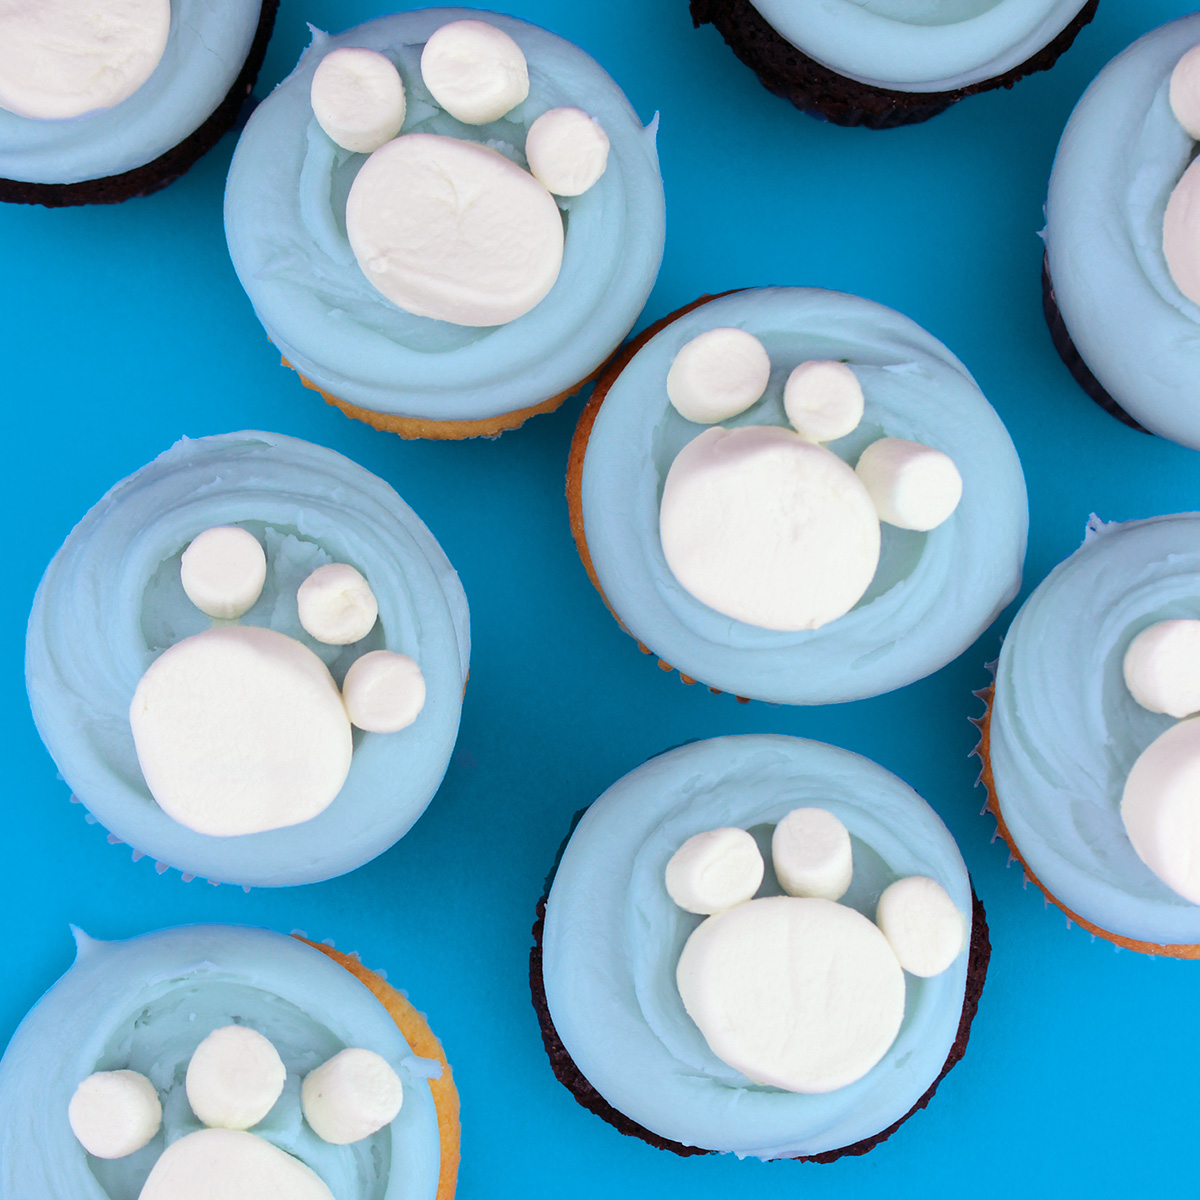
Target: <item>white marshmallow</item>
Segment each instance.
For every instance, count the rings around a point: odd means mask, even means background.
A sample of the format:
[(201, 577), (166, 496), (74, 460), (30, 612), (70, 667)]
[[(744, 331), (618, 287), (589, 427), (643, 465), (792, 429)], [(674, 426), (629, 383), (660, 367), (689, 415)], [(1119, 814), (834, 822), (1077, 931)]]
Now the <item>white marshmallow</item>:
[(786, 415), (793, 428), (807, 440), (815, 442), (829, 442), (845, 436), (854, 430), (861, 422), (864, 410), (864, 395), (857, 377), (847, 364), (837, 361), (815, 361), (802, 362), (790, 374), (784, 388), (784, 404)]
[(171, 15), (170, 0), (0, 0), (0, 107), (28, 119), (64, 119), (115, 106), (142, 86), (158, 66), (168, 41)]
[(665, 884), (668, 893), (677, 905), (689, 912), (708, 915), (726, 910), (751, 899), (758, 890), (764, 876), (764, 863), (756, 841), (749, 832), (736, 828), (721, 828), (696, 834), (685, 841), (669, 860), (665, 873)]
[(903, 529), (928, 531), (943, 523), (955, 510), (962, 495), (962, 478), (953, 461), (942, 452), (919, 443), (896, 438), (882, 438), (868, 446), (859, 458), (856, 472), (870, 494), (880, 520)]
[(332, 51), (322, 59), (313, 75), (310, 94), (314, 115), (322, 128), (335, 143), (352, 152), (369, 154), (399, 134), (405, 118), (406, 100), (403, 82), (395, 65), (384, 54), (364, 48), (344, 47)]
[(876, 921), (904, 970), (919, 977), (929, 978), (940, 974), (952, 964), (964, 947), (966, 935), (966, 921), (944, 888), (933, 879), (920, 876), (910, 876), (896, 881), (884, 890), (878, 902)]
[(286, 1078), (286, 1068), (271, 1041), (261, 1033), (245, 1026), (231, 1025), (216, 1029), (200, 1042), (193, 1054), (186, 1072), (185, 1087), (188, 1100), (194, 1114), (205, 1126), (237, 1130), (249, 1129), (264, 1119), (281, 1095)]
[(162, 1108), (157, 1092), (149, 1079), (131, 1069), (95, 1073), (80, 1082), (69, 1103), (68, 1117), (73, 1133), (88, 1154), (101, 1159), (117, 1159), (133, 1153), (149, 1143), (161, 1127)]
[(393, 1121), (401, 1109), (403, 1097), (403, 1084), (393, 1069), (379, 1054), (366, 1049), (348, 1048), (335, 1055), (313, 1071), (304, 1079), (301, 1089), (301, 1105), (305, 1118), (313, 1130), (326, 1142), (337, 1145), (350, 1144), (369, 1136)]
[(583, 194), (600, 179), (606, 168), (610, 145), (607, 135), (599, 122), (578, 107), (560, 107), (545, 112), (532, 123), (527, 134), (525, 151), (531, 174), (553, 194), (568, 197)]
[(806, 807), (795, 809), (776, 825), (771, 842), (772, 859), (776, 875), (783, 890), (790, 895), (815, 897), (838, 901), (849, 888), (853, 871), (852, 847), (848, 830), (834, 814), (823, 808)]
[(267, 566), (265, 553), (257, 538), (247, 530), (236, 526), (222, 526), (208, 529), (196, 537), (183, 552), (180, 568), (181, 583), (188, 598), (205, 614), (215, 618), (231, 619), (239, 617), (249, 610), (259, 598), (265, 583)]
[(1123, 661), (1124, 681), (1136, 701), (1148, 710), (1181, 718), (1200, 712), (1200, 619), (1177, 619), (1158, 622), (1139, 633), (1130, 644)]
[(1164, 254), (1170, 274), (1180, 291), (1194, 303), (1200, 304), (1200, 160), (1195, 160), (1187, 169), (1173, 191), (1166, 208), (1163, 229), (1163, 242)]
[(346, 202), (347, 235), (358, 262), (370, 283), (387, 298), (410, 313), (472, 327), (502, 325), (533, 309), (554, 286), (561, 268), (564, 240), (563, 218), (551, 194), (530, 174), (488, 146), (430, 134), (406, 134), (384, 145), (359, 169)]
[(444, 24), (430, 36), (421, 54), (421, 72), (425, 85), (439, 106), (462, 123), (478, 125), (498, 120), (526, 98), (529, 91), (528, 67), (523, 52), (510, 36), (486, 21), (465, 19)]
[(854, 472), (832, 452), (808, 442), (790, 430), (773, 427), (747, 427), (730, 430), (708, 429), (682, 449), (667, 474), (660, 510), (660, 532), (665, 559), (678, 582), (695, 597), (722, 614), (765, 628), (784, 630), (814, 629), (848, 612), (867, 590), (877, 567), (880, 548), (880, 525), (869, 496)]
[(769, 381), (771, 366), (767, 351), (755, 336), (740, 328), (715, 328), (702, 333), (684, 345), (676, 355), (668, 372), (666, 386), (669, 399), (678, 412), (688, 420), (702, 424), (714, 424), (741, 413), (761, 398)]
[(1141, 753), (1128, 775), (1121, 802), (1121, 817), (1134, 848), (1140, 858), (1158, 878), (1191, 903), (1200, 905), (1200, 717), (1192, 717), (1166, 730)]
[(677, 982), (686, 1009), (718, 1058), (756, 1082), (808, 1094), (829, 1092), (860, 1079), (883, 1057), (898, 1033), (904, 1014), (905, 978), (894, 953), (877, 927), (853, 908), (822, 899), (783, 897), (757, 899), (705, 920), (689, 937), (678, 963)]
[(1200, 44), (1183, 55), (1172, 72), (1169, 89), (1169, 100), (1176, 118), (1192, 138), (1200, 140)]
[(326, 809), (340, 791), (351, 766), (352, 730), (337, 686), (324, 663), (303, 644), (272, 630), (250, 626), (214, 627), (173, 645), (153, 662), (137, 686), (129, 712), (135, 747), (146, 784), (157, 803), (171, 818), (198, 832), (219, 837), (253, 833), (306, 822)]
[(330, 563), (317, 568), (303, 581), (297, 592), (298, 614), (302, 626), (315, 640), (332, 645), (347, 645), (359, 641), (371, 631), (378, 617), (378, 605), (372, 589), (360, 572), (348, 564)]
[(426, 695), (426, 686), (418, 664), (409, 656), (380, 649), (361, 656), (349, 667), (343, 683), (343, 698), (351, 723), (364, 731), (383, 733), (397, 732), (413, 724), (423, 707)]

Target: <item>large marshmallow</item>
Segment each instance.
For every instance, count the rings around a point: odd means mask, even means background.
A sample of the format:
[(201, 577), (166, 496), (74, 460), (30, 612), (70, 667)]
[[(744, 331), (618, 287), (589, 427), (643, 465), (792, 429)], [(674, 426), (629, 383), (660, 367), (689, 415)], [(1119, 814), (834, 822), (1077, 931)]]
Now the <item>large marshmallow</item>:
[(942, 973), (953, 963), (964, 947), (966, 931), (965, 920), (944, 888), (931, 878), (912, 876), (897, 880), (883, 891), (877, 906), (876, 921), (904, 970), (918, 977), (929, 978)]
[(722, 327), (705, 331), (684, 345), (676, 355), (669, 369), (666, 384), (668, 397), (678, 412), (688, 420), (702, 424), (714, 424), (741, 413), (761, 398), (769, 382), (771, 366), (767, 351), (756, 337), (743, 329)]
[(1169, 88), (1169, 100), (1176, 118), (1192, 138), (1200, 140), (1200, 44), (1183, 55), (1172, 72)]
[(526, 98), (529, 91), (528, 67), (523, 52), (510, 36), (488, 22), (474, 19), (465, 19), (444, 24), (430, 36), (421, 54), (421, 72), (424, 83), (436, 102), (452, 116), (466, 124), (479, 125), (500, 119)]
[(297, 593), (298, 614), (302, 627), (316, 640), (326, 644), (347, 645), (362, 640), (374, 627), (378, 614), (377, 600), (367, 581), (358, 570), (348, 564), (330, 563), (315, 569), (301, 584)]
[(358, 262), (370, 283), (385, 297), (410, 313), (467, 326), (494, 326), (513, 321), (536, 306), (554, 286), (561, 268), (564, 242), (563, 218), (551, 194), (526, 171), (488, 146), (432, 134), (418, 133), (403, 135), (378, 149), (361, 168), (350, 190), (346, 208), (347, 235)]
[(573, 107), (562, 107), (549, 110), (537, 118), (530, 127), (526, 139), (525, 151), (531, 174), (553, 194), (568, 197), (582, 194), (598, 181), (606, 169), (610, 145), (607, 135), (599, 122), (581, 109)]
[(833, 453), (784, 428), (755, 426), (730, 430), (706, 429), (679, 453), (666, 476), (660, 511), (660, 533), (667, 564), (682, 587), (714, 610), (756, 626), (778, 630), (815, 629), (848, 612), (863, 595), (874, 576), (880, 553), (880, 525), (869, 495), (854, 472)]
[(141, 772), (154, 799), (171, 818), (198, 832), (218, 837), (253, 833), (293, 825), (313, 818), (326, 809), (340, 791), (350, 769), (353, 746), (351, 727), (338, 688), (324, 663), (302, 643), (272, 630), (249, 626), (211, 628), (171, 646), (153, 662), (138, 684), (129, 712)]
[(239, 617), (251, 608), (260, 596), (265, 583), (267, 566), (265, 553), (257, 538), (247, 530), (236, 526), (221, 526), (208, 529), (197, 536), (183, 552), (180, 568), (181, 583), (188, 598), (205, 614), (215, 618), (230, 619)]
[(1173, 191), (1166, 207), (1163, 228), (1163, 250), (1169, 271), (1176, 285), (1185, 296), (1195, 303), (1200, 304), (1200, 160), (1194, 160), (1187, 169)]
[(829, 442), (845, 436), (857, 428), (863, 417), (864, 399), (862, 388), (852, 369), (844, 362), (816, 360), (801, 363), (790, 374), (784, 388), (784, 405), (786, 414), (793, 428), (808, 440), (815, 442)]
[(350, 1144), (369, 1136), (393, 1121), (401, 1109), (403, 1098), (402, 1082), (392, 1068), (378, 1053), (362, 1048), (348, 1048), (335, 1055), (306, 1076), (301, 1088), (301, 1105), (306, 1120), (317, 1135), (327, 1142), (337, 1145)]
[(903, 529), (928, 531), (943, 523), (956, 509), (962, 494), (962, 478), (953, 461), (944, 453), (922, 444), (897, 438), (883, 438), (869, 445), (859, 458), (856, 471), (874, 502), (880, 520)]
[(133, 1153), (149, 1143), (161, 1127), (162, 1108), (157, 1092), (149, 1079), (130, 1069), (94, 1073), (79, 1084), (69, 1104), (68, 1117), (72, 1131), (87, 1153), (101, 1159), (117, 1159)]
[(266, 1036), (246, 1026), (231, 1025), (216, 1029), (203, 1039), (192, 1055), (186, 1074), (185, 1087), (188, 1100), (194, 1114), (205, 1126), (245, 1131), (263, 1120), (281, 1095), (286, 1078), (286, 1069), (275, 1047)]
[(404, 729), (414, 722), (424, 706), (426, 694), (426, 686), (418, 664), (409, 656), (380, 649), (360, 656), (348, 670), (343, 683), (343, 698), (347, 713), (353, 725), (367, 732), (390, 733)]
[(369, 154), (399, 134), (405, 118), (406, 100), (404, 85), (397, 69), (390, 59), (377, 51), (356, 47), (342, 47), (332, 51), (322, 59), (313, 75), (310, 94), (314, 114), (321, 127), (336, 144), (352, 152)]
[(665, 884), (668, 893), (677, 905), (689, 912), (706, 915), (721, 912), (751, 899), (758, 890), (764, 875), (764, 863), (756, 841), (749, 832), (736, 828), (721, 828), (696, 834), (683, 843), (668, 862), (665, 873)]
[(1176, 619), (1156, 623), (1139, 633), (1130, 644), (1123, 661), (1124, 681), (1136, 701), (1148, 710), (1181, 718), (1200, 712), (1200, 619)]
[(771, 841), (772, 861), (780, 885), (788, 895), (822, 898), (833, 901), (839, 900), (849, 888), (853, 871), (852, 846), (848, 830), (834, 814), (823, 808), (805, 807), (795, 809), (776, 825)]

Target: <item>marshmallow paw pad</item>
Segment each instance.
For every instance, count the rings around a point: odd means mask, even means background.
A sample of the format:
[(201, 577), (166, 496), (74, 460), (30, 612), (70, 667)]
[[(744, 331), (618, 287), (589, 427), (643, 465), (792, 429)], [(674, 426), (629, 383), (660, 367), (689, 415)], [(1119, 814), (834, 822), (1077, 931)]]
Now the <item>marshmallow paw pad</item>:
[[(1163, 250), (1170, 275), (1181, 292), (1194, 303), (1200, 304), (1200, 166), (1193, 158), (1169, 198), (1163, 222)], [(1169, 102), (1175, 116), (1189, 137), (1200, 141), (1200, 46), (1196, 46), (1183, 55), (1172, 72), (1169, 88)]]

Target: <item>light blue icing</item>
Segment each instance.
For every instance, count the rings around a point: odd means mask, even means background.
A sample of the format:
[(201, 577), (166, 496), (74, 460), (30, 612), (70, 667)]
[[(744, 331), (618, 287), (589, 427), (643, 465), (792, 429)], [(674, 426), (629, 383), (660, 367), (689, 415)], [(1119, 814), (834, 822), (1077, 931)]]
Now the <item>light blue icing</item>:
[(1049, 184), (1045, 234), (1049, 270), (1059, 311), (1082, 358), (1108, 393), (1147, 429), (1183, 444), (1200, 449), (1200, 307), (1185, 297), (1171, 279), (1163, 250), (1163, 221), (1167, 201), (1197, 149), (1172, 112), (1168, 96), (1172, 69), (1187, 50), (1200, 43), (1199, 12), (1166, 25), (1142, 37), (1103, 69), (1079, 101), (1063, 133)]
[[(753, 1083), (715, 1057), (683, 1007), (674, 979), (685, 940), (702, 919), (676, 907), (665, 889), (664, 870), (673, 853), (693, 834), (728, 825), (751, 830), (766, 848), (772, 827), (795, 807), (817, 805), (839, 816), (852, 836), (855, 877), (843, 901), (873, 920), (879, 895), (888, 884), (908, 875), (926, 875), (942, 884), (968, 922), (973, 909), (969, 876), (951, 835), (931, 808), (900, 779), (867, 759), (822, 743), (776, 734), (719, 738), (693, 743), (650, 760), (616, 783), (588, 809), (570, 839), (553, 882), (546, 909), (543, 972), (549, 1012), (561, 1039), (578, 1068), (612, 1106), (659, 1136), (687, 1145), (763, 1158), (803, 1156), (844, 1147), (878, 1133), (905, 1115), (939, 1075), (956, 1037), (963, 1005), (969, 954), (966, 947), (944, 974), (925, 980), (906, 975), (906, 1010), (899, 1036), (880, 1063), (858, 1082), (824, 1095), (800, 1095)], [(767, 855), (768, 871), (759, 895), (781, 894)]]
[(65, 184), (115, 175), (148, 164), (183, 141), (210, 117), (232, 87), (247, 58), (261, 16), (261, 0), (172, 0), (170, 30), (164, 54), (148, 81), (118, 105), (66, 120), (43, 120), (21, 117), (0, 108), (0, 177), (23, 181)]
[[(655, 147), (655, 124), (645, 129), (616, 84), (588, 54), (553, 34), (512, 18), (462, 9), (431, 9), (381, 18), (332, 38), (318, 32), (296, 69), (256, 111), (242, 136), (231, 167), (225, 201), (226, 232), (235, 268), (270, 338), (301, 374), (341, 399), (376, 412), (448, 420), (481, 420), (532, 406), (571, 388), (597, 370), (632, 327), (656, 278), (664, 246), (664, 200)], [(388, 54), (401, 72), (409, 102), (403, 133), (428, 132), (488, 143), (524, 167), (525, 132), (536, 117), (554, 106), (579, 106), (599, 120), (611, 142), (607, 168), (599, 182), (580, 197), (559, 200), (567, 230), (561, 275), (550, 293), (532, 311), (501, 327), (469, 328), (406, 313), (379, 294), (362, 274), (345, 235), (345, 198), (365, 156), (340, 150), (319, 127), (311, 111), (311, 78), (323, 55), (340, 46), (365, 46)], [(419, 77), (420, 52), (430, 33), (451, 20), (482, 17), (511, 34), (529, 62), (530, 96), (502, 120), (481, 126), (462, 125), (436, 107)]]
[[(36, 727), (70, 788), (107, 829), (133, 847), (183, 871), (220, 881), (257, 886), (288, 885), (325, 879), (355, 868), (394, 844), (420, 816), (439, 786), (455, 743), (470, 656), (467, 602), (456, 574), (427, 527), (385, 482), (333, 451), (280, 435), (251, 432), (182, 441), (112, 489), (77, 525), (46, 571), (35, 598), (27, 635), (26, 675)], [(263, 596), (241, 621), (275, 629), (299, 639), (324, 658), (339, 682), (358, 651), (385, 648), (415, 657), (426, 681), (426, 703), (414, 724), (395, 734), (355, 732), (353, 762), (345, 785), (329, 808), (312, 820), (284, 829), (223, 839), (197, 833), (172, 820), (153, 802), (138, 765), (127, 712), (138, 682), (158, 652), (211, 624), (186, 598), (179, 581), (178, 558), (191, 540), (206, 528), (240, 523), (264, 539), (270, 572)], [(300, 627), (295, 590), (312, 568), (329, 561), (350, 563), (364, 574), (379, 601), (379, 624), (363, 644), (346, 648), (322, 646)]]
[[(248, 1026), (270, 1038), (288, 1070), (283, 1095), (253, 1132), (312, 1167), (339, 1200), (434, 1200), (440, 1167), (438, 1121), (428, 1081), (430, 1063), (416, 1057), (386, 1009), (352, 974), (313, 948), (271, 931), (231, 926), (193, 926), (154, 932), (123, 942), (98, 942), (77, 931), (77, 962), (24, 1018), (0, 1061), (0, 1195), (13, 1200), (134, 1200), (165, 1146), (202, 1127), (188, 1105), (183, 1081), (193, 1050), (213, 1029), (234, 1023)], [(323, 1142), (303, 1120), (298, 1099), (301, 1077), (347, 1046), (368, 1048), (382, 1055), (400, 1076), (404, 1092), (401, 1111), (390, 1125), (358, 1143), (338, 1147)], [(88, 1155), (71, 1132), (67, 1108), (77, 1085), (93, 1072), (128, 1068), (146, 1075), (158, 1091), (163, 1109), (162, 1129), (146, 1147), (125, 1158), (106, 1161)]]
[(753, 0), (754, 6), (781, 36), (822, 64), (846, 76), (874, 86), (901, 91), (926, 92), (953, 90), (1002, 75), (1028, 60), (1061, 33), (1076, 17), (1087, 0), (816, 0)]
[[(783, 703), (833, 703), (879, 694), (926, 676), (963, 652), (1019, 590), (1028, 521), (1024, 476), (1008, 433), (962, 364), (936, 339), (893, 310), (857, 297), (818, 289), (780, 288), (742, 292), (716, 299), (672, 322), (637, 353), (605, 397), (588, 443), (581, 483), (587, 546), (605, 595), (630, 633), (683, 673), (734, 694)], [(795, 365), (810, 359), (848, 360), (866, 393), (863, 424), (830, 448), (853, 464), (867, 444), (885, 435), (923, 442), (950, 455), (964, 479), (963, 499), (950, 519), (927, 535), (883, 525), (882, 558), (874, 582), (856, 609), (816, 630), (782, 634), (739, 622), (705, 606), (676, 583), (662, 554), (658, 518), (663, 482), (677, 452), (703, 429), (681, 417), (668, 400), (664, 380), (677, 351), (700, 331), (724, 325), (745, 328), (760, 338), (772, 358), (771, 380), (763, 399), (724, 427), (754, 424), (787, 425), (782, 402), (783, 385)]]
[(1093, 527), (1081, 549), (1054, 569), (1023, 605), (1006, 638), (999, 662), (992, 712), (990, 758), (999, 805), (1016, 848), (1040, 881), (1068, 908), (1103, 929), (1134, 940), (1163, 944), (1200, 944), (1200, 907), (1175, 894), (1138, 859), (1120, 818), (1120, 800), (1129, 770), (1142, 751), (1175, 721), (1137, 704), (1123, 681), (1123, 659), (1130, 642), (1142, 629), (1167, 618), (1200, 618), (1200, 514), (1192, 513)]

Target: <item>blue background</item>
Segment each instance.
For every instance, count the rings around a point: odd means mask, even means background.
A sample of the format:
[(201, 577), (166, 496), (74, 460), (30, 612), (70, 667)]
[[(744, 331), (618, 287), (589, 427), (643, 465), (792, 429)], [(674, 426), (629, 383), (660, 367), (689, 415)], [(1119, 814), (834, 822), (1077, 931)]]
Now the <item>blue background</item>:
[[(429, 1013), (455, 1067), (463, 1104), (462, 1200), (511, 1197), (817, 1197), (1051, 1194), (1119, 1194), (1194, 1172), (1197, 965), (1122, 953), (1067, 924), (1020, 876), (981, 809), (971, 716), (1012, 609), (968, 654), (925, 681), (875, 700), (813, 711), (740, 704), (660, 672), (615, 625), (586, 580), (568, 532), (562, 473), (580, 399), (494, 442), (407, 443), (343, 418), (281, 368), (232, 272), (223, 240), (220, 199), (234, 140), (229, 136), (186, 177), (159, 195), (113, 208), (0, 210), (0, 338), (6, 406), (3, 497), (7, 521), (0, 697), (8, 744), (0, 870), (5, 952), (0, 974), (0, 1045), (72, 958), (68, 921), (113, 938), (186, 921), (246, 922), (328, 939), (382, 968)], [(441, 792), (411, 834), (375, 862), (337, 881), (282, 891), (212, 887), (131, 859), (74, 805), (35, 733), (22, 684), (24, 624), (39, 575), (74, 522), (111, 486), (179, 438), (255, 427), (294, 434), (336, 448), (392, 482), (441, 539), (473, 602), (474, 653), (458, 748)], [(548, 1069), (526, 987), (529, 932), (543, 880), (572, 814), (648, 755), (692, 737), (773, 730), (825, 739), (868, 755), (902, 776), (932, 803), (956, 835), (988, 911), (995, 956), (968, 1053), (927, 1110), (869, 1156), (826, 1166), (675, 1158), (620, 1135), (576, 1105)], [(965, 361), (1010, 428), (1028, 475), (1032, 523), (1025, 592), (1079, 544), (1089, 512), (1119, 520), (1200, 507), (1197, 453), (1125, 428), (1089, 402), (1060, 363), (1042, 323), (1039, 284), (1041, 206), (1056, 142), (1073, 104), (1100, 66), (1140, 34), (1190, 9), (1189, 0), (1102, 0), (1099, 14), (1053, 71), (960, 105), (926, 125), (882, 133), (820, 125), (767, 93), (710, 28), (692, 31), (685, 0), (513, 0), (510, 10), (576, 41), (610, 70), (645, 119), (661, 111), (660, 149), (668, 202), (667, 254), (643, 324), (706, 292), (754, 284), (815, 284), (855, 292), (896, 307), (928, 328)], [(287, 74), (307, 40), (305, 21), (336, 31), (389, 10), (381, 0), (284, 0), (258, 91)]]

